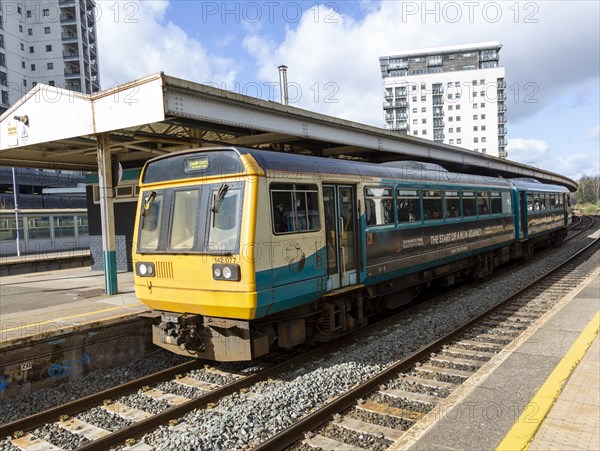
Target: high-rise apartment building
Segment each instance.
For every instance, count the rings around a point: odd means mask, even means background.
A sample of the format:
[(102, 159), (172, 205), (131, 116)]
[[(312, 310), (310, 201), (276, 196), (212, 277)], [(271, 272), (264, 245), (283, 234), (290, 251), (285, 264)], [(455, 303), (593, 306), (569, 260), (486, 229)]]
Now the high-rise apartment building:
[(505, 69), (499, 66), (500, 42), (494, 41), (467, 45), (403, 51), (379, 58), (383, 80), (385, 100), (383, 105), (386, 128), (404, 133), (458, 146), (482, 153), (506, 158), (506, 96)]
[(0, 114), (38, 83), (42, 83), (84, 93), (98, 92), (100, 87), (96, 33), (96, 23), (95, 4), (93, 0), (0, 0)]

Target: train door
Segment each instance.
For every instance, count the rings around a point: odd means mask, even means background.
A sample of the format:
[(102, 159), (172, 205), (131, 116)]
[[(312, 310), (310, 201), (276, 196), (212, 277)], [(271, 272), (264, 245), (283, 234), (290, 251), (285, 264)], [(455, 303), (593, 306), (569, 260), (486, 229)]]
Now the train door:
[(527, 238), (528, 234), (528, 203), (527, 196), (526, 192), (520, 191), (519, 193), (520, 215), (520, 238), (523, 239)]
[(356, 211), (355, 190), (354, 186), (330, 185), (323, 185), (323, 197), (325, 217), (328, 277), (327, 290), (328, 291), (357, 283), (357, 255)]

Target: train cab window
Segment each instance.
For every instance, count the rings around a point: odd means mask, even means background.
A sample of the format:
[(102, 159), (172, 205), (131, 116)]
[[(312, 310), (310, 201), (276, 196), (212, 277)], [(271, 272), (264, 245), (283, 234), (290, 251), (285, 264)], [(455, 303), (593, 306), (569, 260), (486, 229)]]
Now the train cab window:
[(270, 188), (271, 192), (271, 198), (273, 229), (275, 234), (296, 233), (320, 230), (320, 226), (318, 202), (318, 189), (317, 185), (284, 184), (272, 184)]
[(469, 217), (476, 216), (476, 203), (475, 192), (471, 191), (463, 191), (462, 196), (462, 203), (463, 217)]
[(481, 216), (482, 215), (486, 215), (490, 213), (489, 208), (489, 204), (490, 192), (481, 191), (477, 193), (477, 214)]
[(498, 192), (491, 192), (491, 213), (494, 214), (498, 214), (503, 212), (501, 194)]
[(365, 187), (365, 212), (367, 225), (383, 225), (394, 224), (395, 220), (393, 206), (393, 192), (392, 188), (384, 187)]
[(142, 214), (141, 221), (140, 243), (139, 247), (141, 251), (158, 250), (160, 231), (160, 227), (163, 204), (163, 194), (157, 194), (155, 191), (150, 193), (145, 193), (144, 195), (142, 208), (144, 209)]
[(174, 202), (169, 243), (170, 249), (183, 250), (191, 250), (194, 244), (194, 239), (196, 227), (199, 191), (196, 189), (193, 190), (177, 191), (174, 194)]
[(242, 208), (242, 189), (229, 189), (228, 185), (224, 184), (212, 191), (210, 198), (211, 203), (210, 210), (210, 222), (207, 247), (210, 251), (231, 252), (237, 251), (241, 226)]
[(445, 216), (450, 219), (455, 218), (460, 218), (461, 214), (460, 195), (458, 191), (445, 191), (444, 195), (445, 205)]
[(397, 209), (398, 221), (399, 223), (414, 222), (420, 222), (421, 218), (420, 194), (418, 189), (408, 188), (399, 188), (397, 191)]
[(441, 190), (437, 189), (424, 189), (423, 192), (423, 216), (425, 221), (432, 220), (438, 220), (442, 219), (442, 215), (443, 209), (442, 201)]

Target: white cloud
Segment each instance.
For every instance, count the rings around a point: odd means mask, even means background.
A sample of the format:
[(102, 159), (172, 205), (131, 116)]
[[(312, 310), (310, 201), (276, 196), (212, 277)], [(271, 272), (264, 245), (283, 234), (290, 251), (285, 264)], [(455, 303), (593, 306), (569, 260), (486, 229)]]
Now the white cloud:
[(542, 166), (542, 163), (547, 160), (548, 153), (550, 150), (549, 144), (542, 140), (534, 139), (513, 138), (508, 140), (508, 143), (506, 147), (510, 160), (531, 165), (538, 167)]
[(210, 54), (203, 44), (191, 37), (177, 25), (164, 20), (169, 2), (165, 0), (155, 1), (133, 1), (97, 2), (100, 78), (102, 89), (106, 89), (118, 83), (124, 83), (156, 72), (163, 71), (170, 75), (200, 82), (216, 80), (232, 83), (235, 78), (235, 65), (232, 59)]
[[(300, 23), (289, 23), (284, 42), (269, 45), (268, 49), (254, 45), (262, 37), (252, 33), (246, 38), (245, 47), (255, 58), (260, 68), (259, 75), (266, 81), (277, 81), (276, 67), (283, 63), (289, 66), (289, 80), (299, 82), (306, 90), (315, 83), (329, 81), (338, 84), (337, 104), (325, 104), (320, 96), (314, 101), (312, 92), (308, 91), (298, 105), (314, 110), (380, 126), (384, 123), (381, 105), (383, 90), (377, 57), (400, 50), (498, 40), (504, 45), (500, 55), (501, 65), (507, 68), (509, 111), (511, 120), (537, 114), (561, 95), (576, 95), (581, 84), (598, 80), (599, 33), (598, 28), (599, 2), (403, 2), (379, 2), (359, 21), (320, 6), (320, 13), (315, 15), (314, 8), (305, 10)], [(573, 33), (573, 23), (577, 23), (577, 33)], [(315, 20), (316, 16), (330, 20)]]
[(586, 135), (588, 139), (597, 141), (600, 140), (600, 126), (598, 125), (595, 126), (588, 131)]

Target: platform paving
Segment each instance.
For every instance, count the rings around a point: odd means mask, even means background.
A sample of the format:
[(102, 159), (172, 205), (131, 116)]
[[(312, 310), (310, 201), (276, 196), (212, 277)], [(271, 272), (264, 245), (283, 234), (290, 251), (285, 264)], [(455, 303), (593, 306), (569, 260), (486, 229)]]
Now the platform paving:
[(93, 271), (88, 268), (74, 268), (61, 270), (0, 277), (0, 347), (20, 341), (28, 341), (66, 332), (82, 327), (88, 324), (114, 320), (125, 317), (132, 317), (147, 309), (135, 296), (133, 285), (133, 272), (118, 273), (119, 294), (108, 297), (104, 292), (104, 274), (100, 271)]
[[(600, 307), (600, 279), (598, 269), (595, 274), (539, 321), (526, 333), (526, 337), (516, 340), (487, 364), (443, 403), (410, 430), (391, 447), (395, 450), (494, 450), (500, 445), (516, 422), (526, 417), (534, 418), (539, 409), (532, 400), (583, 331), (595, 318)], [(600, 370), (598, 360), (598, 336), (590, 348), (565, 387), (531, 443), (531, 449), (542, 450), (582, 449), (589, 450), (600, 450), (598, 439), (600, 411), (598, 400), (600, 389)]]

